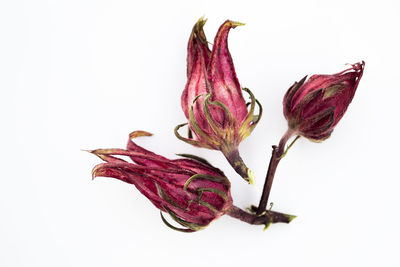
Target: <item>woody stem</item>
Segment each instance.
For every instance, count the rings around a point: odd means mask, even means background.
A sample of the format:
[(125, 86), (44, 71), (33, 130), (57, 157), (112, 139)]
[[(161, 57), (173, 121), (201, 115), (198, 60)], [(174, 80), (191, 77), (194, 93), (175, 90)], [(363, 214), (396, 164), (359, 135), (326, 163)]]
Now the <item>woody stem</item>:
[(287, 142), (292, 136), (294, 134), (294, 130), (288, 129), (281, 139), (278, 146), (272, 146), (272, 153), (264, 185), (263, 192), (261, 197), (256, 215), (262, 214), (266, 209), (273, 181), (277, 167), (285, 151), (285, 146)]
[(227, 212), (226, 214), (232, 217), (253, 225), (267, 225), (271, 223), (289, 223), (295, 216), (290, 215), (273, 211), (267, 211), (264, 215), (260, 216), (247, 212), (235, 206), (232, 206)]

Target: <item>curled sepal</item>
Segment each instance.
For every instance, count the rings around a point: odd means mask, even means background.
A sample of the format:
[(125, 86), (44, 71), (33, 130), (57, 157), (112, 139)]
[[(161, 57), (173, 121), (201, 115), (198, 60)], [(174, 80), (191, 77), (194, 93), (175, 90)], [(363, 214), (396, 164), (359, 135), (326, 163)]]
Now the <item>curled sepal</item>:
[(175, 230), (180, 232), (189, 233), (195, 232), (196, 231), (188, 228), (179, 228), (174, 226), (167, 221), (163, 215), (161, 211), (160, 210), (160, 214), (161, 218), (165, 225), (171, 229)]
[[(242, 90), (247, 92), (249, 94), (251, 102), (250, 103), (250, 108), (247, 115), (245, 119), (242, 123), (240, 127), (239, 132), (240, 140), (243, 140), (248, 137), (261, 119), (263, 110), (261, 105), (259, 101), (255, 98), (253, 93), (247, 88), (242, 88)], [(259, 112), (258, 115), (254, 115), (254, 112), (256, 104), (257, 104), (259, 108)]]
[[(220, 144), (228, 144), (236, 142), (235, 137), (235, 128), (236, 120), (228, 108), (225, 104), (217, 100), (209, 102), (209, 98), (213, 96), (209, 93), (204, 100), (204, 110), (207, 121), (214, 133), (214, 135), (217, 139), (221, 140)], [(217, 115), (222, 114), (223, 119), (219, 122), (215, 122), (215, 121), (210, 113), (209, 107), (210, 105), (214, 107), (214, 111), (221, 109), (223, 113), (214, 112), (216, 118), (221, 117)]]
[(167, 194), (162, 188), (159, 184), (160, 183), (155, 182), (156, 188), (157, 188), (157, 192), (159, 196), (160, 197), (168, 203), (173, 206), (180, 209), (185, 209), (180, 206), (167, 195)]
[(214, 193), (218, 195), (226, 201), (228, 201), (228, 197), (227, 193), (222, 190), (215, 188), (199, 188), (195, 191), (200, 192), (210, 192)]
[(255, 98), (252, 92), (247, 88), (242, 88), (242, 90), (247, 92), (249, 94), (251, 102), (250, 103), (250, 110), (249, 110), (247, 115), (241, 126), (240, 130), (240, 134), (244, 129), (245, 128), (247, 128), (248, 124), (253, 120), (255, 105)]
[(207, 94), (204, 99), (203, 106), (204, 114), (209, 125), (214, 133), (215, 134), (221, 136), (225, 135), (224, 134), (224, 130), (221, 126), (216, 123), (212, 117), (209, 107), (210, 104), (209, 99), (211, 96), (211, 94)]
[[(195, 174), (188, 179), (185, 184), (183, 188), (187, 195), (190, 196), (188, 189), (189, 185), (197, 180), (203, 180), (203, 182), (196, 184), (192, 190), (195, 190), (197, 194), (197, 199), (193, 199), (189, 201), (188, 209), (192, 202), (196, 202), (196, 203), (205, 207), (215, 214), (216, 214), (220, 211), (214, 205), (203, 200), (202, 197), (204, 192), (214, 193), (215, 194), (222, 198), (224, 202), (229, 202), (230, 197), (228, 194), (230, 186), (230, 182), (226, 177), (210, 175), (202, 174)], [(202, 187), (196, 187), (200, 185)]]
[(225, 115), (228, 119), (229, 124), (227, 125), (231, 125), (234, 121), (234, 118), (232, 114), (228, 108), (225, 104), (219, 101), (216, 100), (208, 103), (211, 105), (213, 105), (220, 108), (224, 110)]
[(199, 179), (201, 179), (219, 183), (223, 184), (226, 188), (229, 188), (230, 186), (230, 182), (226, 177), (209, 175), (203, 174), (195, 174), (188, 179), (184, 185), (183, 189), (184, 189), (186, 192), (188, 187), (194, 180)]
[(218, 213), (218, 209), (211, 204), (205, 201), (199, 200), (195, 201), (200, 205), (201, 205), (209, 209), (209, 210), (215, 214)]
[(184, 126), (188, 125), (188, 123), (184, 123), (176, 126), (174, 130), (175, 135), (178, 139), (194, 146), (206, 148), (212, 149), (214, 148), (206, 143), (205, 143), (195, 140), (187, 138), (184, 137), (179, 134), (179, 129), (183, 127)]
[(253, 122), (251, 127), (253, 127), (254, 128), (260, 120), (262, 116), (263, 112), (263, 109), (261, 104), (256, 98), (256, 102), (259, 108), (259, 113), (258, 115), (254, 115), (253, 119), (252, 123)]
[(205, 132), (198, 124), (195, 117), (194, 112), (194, 106), (195, 102), (199, 99), (200, 95), (199, 95), (194, 99), (193, 103), (190, 108), (189, 113), (189, 118), (190, 124), (193, 129), (193, 130), (200, 139), (203, 140), (211, 146), (215, 148), (218, 148), (220, 144), (219, 140), (216, 139), (218, 138), (213, 138), (210, 134)]
[(181, 225), (190, 229), (194, 231), (197, 231), (202, 229), (206, 227), (208, 225), (204, 226), (201, 226), (197, 224), (183, 220), (170, 210), (164, 206), (163, 207), (167, 213), (171, 216), (172, 219)]

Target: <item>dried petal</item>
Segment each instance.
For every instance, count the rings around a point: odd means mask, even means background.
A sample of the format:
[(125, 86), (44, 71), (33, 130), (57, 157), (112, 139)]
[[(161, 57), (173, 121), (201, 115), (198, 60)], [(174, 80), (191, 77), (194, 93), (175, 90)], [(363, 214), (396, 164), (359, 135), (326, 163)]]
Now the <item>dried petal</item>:
[[(234, 67), (231, 55), (228, 49), (228, 44), (227, 40), (230, 29), (234, 28), (245, 24), (228, 20), (227, 20), (220, 27), (216, 35), (212, 52), (210, 65), (208, 68), (208, 79), (212, 85), (211, 92), (214, 100), (220, 101), (226, 105), (237, 121), (241, 122), (247, 115), (248, 111), (243, 97), (242, 92)], [(221, 120), (221, 124), (223, 124)]]

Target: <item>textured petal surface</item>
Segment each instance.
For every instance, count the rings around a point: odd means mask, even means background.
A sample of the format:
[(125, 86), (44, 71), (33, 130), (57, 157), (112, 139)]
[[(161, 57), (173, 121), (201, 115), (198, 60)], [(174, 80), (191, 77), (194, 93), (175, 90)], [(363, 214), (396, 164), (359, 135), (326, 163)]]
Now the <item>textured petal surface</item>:
[[(230, 29), (231, 29), (244, 24), (227, 20), (219, 29), (215, 38), (212, 52), (210, 64), (208, 68), (208, 78), (212, 86), (211, 91), (214, 100), (220, 101), (226, 105), (238, 122), (241, 122), (246, 117), (248, 112), (246, 104), (242, 94), (242, 91), (236, 74), (231, 55), (228, 48), (228, 44), (227, 40)], [(226, 118), (221, 111), (217, 119), (223, 125)]]
[[(188, 43), (187, 70), (187, 76), (188, 80), (181, 97), (181, 105), (186, 117), (189, 119), (189, 110), (193, 103), (193, 102), (198, 95), (206, 95), (209, 91), (206, 85), (206, 67), (209, 63), (210, 49), (209, 51), (207, 40), (203, 30), (204, 25), (206, 21), (201, 18), (194, 26)], [(202, 104), (203, 96), (194, 103), (194, 113), (196, 121), (204, 131), (210, 133), (210, 130), (204, 115)]]

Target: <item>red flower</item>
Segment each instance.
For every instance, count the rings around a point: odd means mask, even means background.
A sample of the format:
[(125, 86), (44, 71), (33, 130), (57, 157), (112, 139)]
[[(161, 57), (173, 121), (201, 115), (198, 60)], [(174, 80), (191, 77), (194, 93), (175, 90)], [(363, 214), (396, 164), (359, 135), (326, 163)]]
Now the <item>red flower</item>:
[[(232, 206), (232, 200), (230, 192), (230, 182), (220, 170), (210, 165), (206, 160), (191, 155), (181, 154), (186, 158), (171, 160), (149, 151), (128, 140), (127, 150), (121, 149), (97, 149), (90, 152), (96, 155), (106, 162), (95, 166), (92, 172), (93, 178), (100, 176), (115, 178), (134, 185), (144, 195), (160, 210), (166, 212), (177, 222), (186, 228), (185, 229), (177, 228), (171, 225), (162, 217), (163, 221), (170, 227), (176, 230), (191, 232), (204, 228), (211, 222), (227, 212)], [(143, 131), (137, 131), (130, 134), (130, 138), (142, 136), (151, 136), (151, 134)], [(128, 162), (115, 156), (128, 156), (134, 163)]]
[(307, 81), (305, 76), (300, 82), (296, 82), (286, 93), (283, 101), (285, 118), (287, 119), (290, 131), (292, 135), (299, 135), (315, 141), (322, 141), (330, 136), (334, 128), (343, 116), (352, 100), (363, 73), (365, 62), (353, 64), (351, 68), (345, 70), (339, 73), (331, 75), (313, 75)]
[[(181, 102), (182, 108), (189, 122), (190, 129), (194, 134), (193, 138), (189, 133), (189, 138), (185, 138), (178, 134), (178, 129), (186, 124), (178, 125), (175, 129), (175, 133), (179, 139), (196, 146), (211, 149), (220, 150), (239, 174), (251, 183), (251, 172), (243, 162), (238, 151), (238, 146), (254, 129), (261, 117), (262, 110), (261, 106), (252, 93), (247, 88), (243, 88), (250, 96), (251, 101), (249, 109), (243, 97), (241, 88), (236, 75), (232, 59), (228, 49), (227, 39), (230, 29), (244, 24), (228, 20), (222, 24), (216, 35), (212, 51), (210, 51), (203, 28), (206, 21), (201, 18), (194, 26), (188, 43), (187, 72), (188, 81), (182, 95)], [(259, 105), (260, 111), (259, 115), (254, 115), (255, 103)]]

